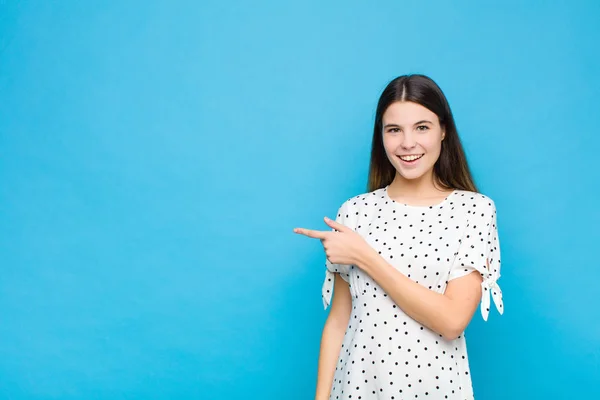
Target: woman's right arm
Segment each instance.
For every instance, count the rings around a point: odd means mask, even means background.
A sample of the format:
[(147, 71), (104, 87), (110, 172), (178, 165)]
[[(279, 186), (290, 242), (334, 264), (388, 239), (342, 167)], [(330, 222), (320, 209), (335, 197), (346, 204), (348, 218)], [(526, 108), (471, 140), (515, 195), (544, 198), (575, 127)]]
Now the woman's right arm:
[(339, 273), (335, 273), (333, 297), (330, 312), (324, 326), (321, 340), (318, 370), (316, 393), (315, 400), (325, 400), (329, 399), (336, 366), (344, 337), (350, 317), (352, 306), (352, 300), (348, 283), (342, 279)]

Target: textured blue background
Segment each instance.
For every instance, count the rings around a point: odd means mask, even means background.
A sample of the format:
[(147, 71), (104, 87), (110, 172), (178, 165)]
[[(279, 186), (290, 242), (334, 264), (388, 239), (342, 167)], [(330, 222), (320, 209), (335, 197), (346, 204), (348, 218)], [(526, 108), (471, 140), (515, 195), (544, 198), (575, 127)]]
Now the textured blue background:
[(333, 216), (344, 199), (364, 191), (376, 99), (389, 80), (403, 73), (422, 72), (434, 78), (449, 97), (477, 184), (497, 205), (503, 264), (504, 317), (493, 312), (487, 324), (477, 314), (467, 333), (475, 391), (478, 400), (600, 398), (600, 338), (598, 236), (598, 173), (600, 69), (600, 2), (505, 1), (492, 6), (478, 2), (412, 1), (307, 1), (99, 2), (2, 0), (0, 4), (0, 399), (310, 399), (313, 395), (321, 330), (325, 317), (319, 292), (325, 268), (321, 244), (293, 234), (294, 226), (324, 228), (323, 215)]

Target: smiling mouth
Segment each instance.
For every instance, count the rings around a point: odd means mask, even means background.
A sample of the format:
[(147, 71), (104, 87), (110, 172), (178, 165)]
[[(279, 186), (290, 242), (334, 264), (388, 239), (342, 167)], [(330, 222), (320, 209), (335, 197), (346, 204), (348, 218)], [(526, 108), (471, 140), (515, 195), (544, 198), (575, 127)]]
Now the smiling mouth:
[(419, 154), (421, 155), (400, 156), (397, 157), (404, 162), (407, 163), (411, 163), (416, 161), (423, 157), (424, 154)]

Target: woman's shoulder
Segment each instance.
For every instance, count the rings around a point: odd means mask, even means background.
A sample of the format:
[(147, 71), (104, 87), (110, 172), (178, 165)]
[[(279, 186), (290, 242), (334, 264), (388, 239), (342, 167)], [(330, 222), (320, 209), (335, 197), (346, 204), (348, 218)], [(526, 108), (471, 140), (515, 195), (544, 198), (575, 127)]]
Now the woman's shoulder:
[(483, 217), (491, 213), (496, 213), (496, 205), (493, 199), (488, 195), (478, 192), (457, 189), (454, 193), (455, 195), (455, 202), (464, 207), (460, 207), (460, 209), (469, 210), (471, 214), (480, 215)]
[(493, 199), (489, 196), (480, 192), (469, 191), (469, 190), (456, 189), (455, 191), (458, 197), (465, 198), (465, 199), (470, 200), (473, 202), (482, 203), (494, 203)]
[(372, 191), (366, 192), (362, 192), (358, 194), (353, 195), (345, 200), (342, 204), (341, 207), (349, 209), (356, 208), (361, 208), (365, 206), (371, 205), (375, 205), (384, 198), (384, 188), (380, 188)]

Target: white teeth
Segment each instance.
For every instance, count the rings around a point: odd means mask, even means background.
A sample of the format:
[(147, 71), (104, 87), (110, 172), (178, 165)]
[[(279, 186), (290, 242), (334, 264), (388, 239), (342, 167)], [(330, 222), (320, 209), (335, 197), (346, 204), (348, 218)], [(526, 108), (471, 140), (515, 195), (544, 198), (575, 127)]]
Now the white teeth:
[(405, 161), (412, 161), (422, 157), (424, 155), (422, 154), (420, 155), (402, 156), (400, 156), (401, 159)]

